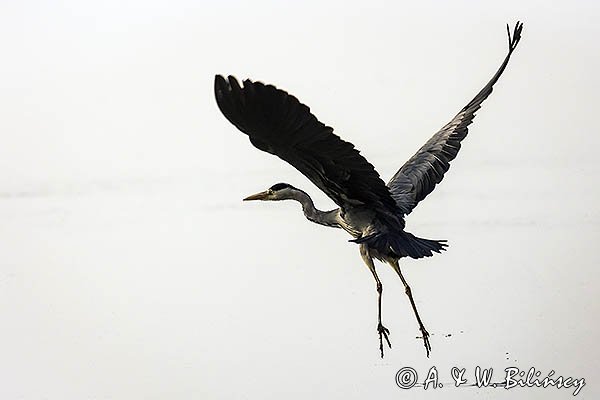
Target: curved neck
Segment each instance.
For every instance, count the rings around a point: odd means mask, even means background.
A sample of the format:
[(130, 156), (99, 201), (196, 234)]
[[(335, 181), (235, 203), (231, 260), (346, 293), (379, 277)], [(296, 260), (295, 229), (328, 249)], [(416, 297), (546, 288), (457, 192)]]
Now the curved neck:
[(337, 210), (328, 211), (326, 212), (316, 209), (312, 200), (308, 194), (300, 190), (296, 189), (292, 191), (290, 199), (298, 201), (302, 206), (303, 212), (307, 219), (311, 221), (322, 225), (335, 227), (339, 227), (339, 224), (337, 220)]

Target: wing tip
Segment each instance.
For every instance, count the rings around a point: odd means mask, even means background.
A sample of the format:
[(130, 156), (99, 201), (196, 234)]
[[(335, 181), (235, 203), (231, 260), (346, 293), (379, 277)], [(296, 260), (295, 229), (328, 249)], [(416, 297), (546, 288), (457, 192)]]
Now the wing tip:
[(223, 94), (231, 90), (231, 89), (226, 79), (221, 75), (217, 74), (216, 76), (215, 74), (214, 84), (214, 88), (215, 96), (218, 103), (223, 98)]
[(523, 28), (523, 22), (519, 21), (517, 21), (514, 27), (513, 32), (511, 37), (510, 27), (509, 24), (506, 25), (508, 37), (509, 53), (512, 53), (516, 47), (520, 40)]
[[(239, 83), (235, 76), (229, 74), (226, 79), (222, 74), (216, 74), (214, 80), (215, 92), (233, 91), (240, 90), (241, 88)], [(243, 82), (251, 82), (249, 79)]]

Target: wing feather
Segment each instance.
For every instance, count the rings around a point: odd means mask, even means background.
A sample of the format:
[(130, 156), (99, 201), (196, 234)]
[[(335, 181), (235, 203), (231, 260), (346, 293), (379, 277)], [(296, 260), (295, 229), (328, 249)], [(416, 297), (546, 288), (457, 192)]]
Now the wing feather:
[(468, 126), (472, 123), (476, 111), (480, 108), (483, 101), (491, 94), (493, 87), (505, 69), (512, 53), (516, 47), (521, 37), (523, 23), (517, 22), (511, 39), (510, 30), (508, 35), (509, 43), (509, 51), (500, 67), (493, 77), (475, 97), (447, 124), (422, 146), (416, 154), (408, 160), (392, 178), (388, 184), (392, 196), (404, 214), (409, 214), (419, 202), (427, 196), (443, 178), (450, 166), (450, 162), (456, 157), (461, 146), (461, 141), (467, 136)]
[(351, 143), (345, 141), (333, 133), (333, 129), (318, 121), (307, 106), (301, 103), (293, 96), (271, 85), (245, 80), (242, 87), (234, 77), (230, 76), (226, 79), (218, 74), (215, 78), (215, 94), (218, 106), (226, 118), (241, 131), (249, 136), (251, 143), (257, 148), (275, 155), (295, 167), (343, 209), (350, 206), (366, 206), (376, 211), (378, 216), (397, 228), (404, 226), (401, 217), (401, 213), (384, 182), (374, 168)]

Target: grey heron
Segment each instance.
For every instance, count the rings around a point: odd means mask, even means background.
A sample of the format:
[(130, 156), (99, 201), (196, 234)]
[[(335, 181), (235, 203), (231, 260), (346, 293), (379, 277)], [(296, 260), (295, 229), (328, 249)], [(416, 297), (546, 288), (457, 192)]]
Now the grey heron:
[(316, 209), (311, 198), (306, 192), (286, 183), (275, 184), (265, 191), (249, 196), (244, 199), (265, 201), (294, 200), (300, 203), (307, 219), (318, 224), (343, 229), (353, 237), (350, 241), (358, 244), (361, 256), (375, 279), (378, 296), (378, 331), (380, 355), (383, 359), (384, 340), (390, 348), (389, 331), (382, 323), (381, 305), (383, 286), (377, 274), (373, 258), (389, 264), (401, 279), (416, 318), (427, 356), (431, 350), (429, 335), (420, 317), (410, 287), (399, 266), (399, 259), (406, 257), (417, 259), (439, 253), (447, 247), (445, 240), (433, 240), (420, 238), (404, 230), (406, 217), (440, 182), (449, 167), (449, 162), (455, 158), (477, 110), (488, 96), (504, 70), (521, 37), (523, 23), (517, 22), (511, 35), (508, 24), (508, 52), (498, 70), (478, 94), (448, 123), (430, 138), (398, 171), (386, 185), (374, 168), (353, 145), (334, 134), (332, 128), (323, 124), (295, 97), (273, 86), (245, 79), (242, 87), (232, 75), (226, 79), (218, 74), (215, 78), (214, 87), (218, 107), (227, 119), (242, 132), (248, 135), (251, 143), (260, 150), (273, 154), (295, 167), (340, 207), (329, 212)]

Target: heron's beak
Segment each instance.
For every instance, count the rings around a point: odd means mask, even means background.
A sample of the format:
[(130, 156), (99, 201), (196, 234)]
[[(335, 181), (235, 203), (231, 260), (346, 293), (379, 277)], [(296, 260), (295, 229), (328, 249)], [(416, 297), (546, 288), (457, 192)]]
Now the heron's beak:
[(268, 198), (269, 192), (268, 191), (264, 191), (259, 193), (251, 195), (243, 199), (243, 201), (260, 200), (264, 200)]

